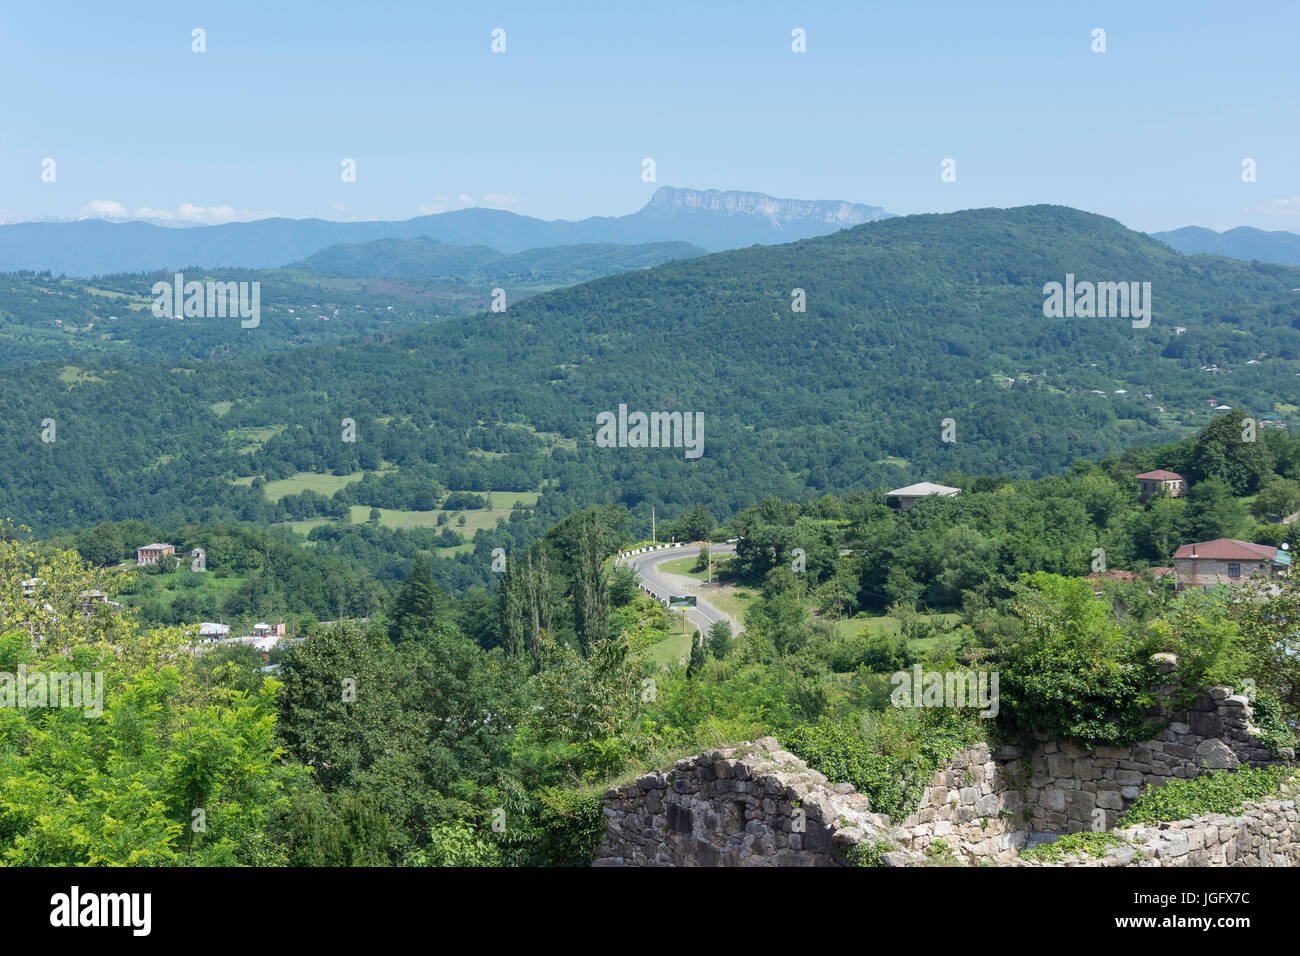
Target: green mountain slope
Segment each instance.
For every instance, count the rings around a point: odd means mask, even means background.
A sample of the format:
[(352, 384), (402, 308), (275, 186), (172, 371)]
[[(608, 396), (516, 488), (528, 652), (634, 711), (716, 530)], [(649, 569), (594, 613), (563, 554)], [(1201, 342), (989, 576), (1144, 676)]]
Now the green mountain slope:
[[(499, 313), (479, 313), (348, 346), (300, 348), (273, 356), (170, 367), (124, 367), (95, 380), (65, 381), (53, 366), (0, 377), (0, 455), (6, 463), (0, 509), (39, 526), (159, 513), (260, 518), (266, 503), (260, 493), (229, 483), (237, 476), (423, 467), (449, 489), (531, 489), (550, 482), (539, 508), (619, 499), (639, 518), (653, 502), (670, 512), (700, 501), (721, 516), (770, 492), (790, 498), (939, 477), (949, 470), (1036, 476), (1134, 444), (1175, 438), (1210, 419), (1213, 400), (1267, 415), (1291, 400), (1300, 363), (1296, 331), (1300, 269), (1184, 256), (1109, 219), (1061, 207), (1041, 206), (898, 218), (783, 246), (757, 247), (664, 264), (533, 297)], [(1150, 281), (1154, 308), (1150, 326), (1139, 329), (1123, 318), (1044, 318), (1043, 286), (1070, 273), (1080, 281)], [(703, 457), (690, 461), (681, 448), (595, 448), (596, 417), (621, 405), (648, 412), (700, 412), (705, 420)], [(59, 421), (58, 442), (40, 442), (41, 420)], [(341, 441), (342, 419), (356, 421), (357, 441)], [(807, 312), (790, 310), (794, 289), (805, 290)], [(950, 417), (957, 441), (941, 440)]]
[(1269, 231), (1246, 227), (1239, 227), (1221, 232), (1217, 232), (1203, 227), (1189, 226), (1175, 230), (1153, 233), (1153, 237), (1187, 255), (1198, 254), (1222, 255), (1245, 260), (1256, 260), (1300, 266), (1300, 235), (1286, 231)]
[(545, 247), (507, 255), (485, 246), (455, 246), (424, 237), (413, 239), (383, 239), (365, 243), (333, 245), (289, 267), (347, 276), (412, 278), (473, 277), (483, 281), (527, 278), (534, 281), (544, 280), (553, 285), (565, 285), (623, 271), (650, 267), (675, 259), (704, 255), (706, 250), (689, 243), (672, 242), (625, 245), (611, 243)]

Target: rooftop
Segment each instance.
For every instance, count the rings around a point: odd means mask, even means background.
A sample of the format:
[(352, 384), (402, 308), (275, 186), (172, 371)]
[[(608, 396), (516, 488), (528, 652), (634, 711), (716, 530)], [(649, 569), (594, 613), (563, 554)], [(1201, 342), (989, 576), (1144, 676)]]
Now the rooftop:
[(1174, 555), (1175, 559), (1199, 558), (1221, 560), (1276, 561), (1285, 556), (1289, 562), (1289, 556), (1279, 553), (1278, 549), (1272, 546), (1222, 538), (1210, 541), (1184, 545), (1177, 549)]
[(959, 494), (961, 489), (929, 482), (921, 482), (887, 492), (887, 496), (908, 497), (918, 497), (932, 495), (942, 495), (949, 496)]

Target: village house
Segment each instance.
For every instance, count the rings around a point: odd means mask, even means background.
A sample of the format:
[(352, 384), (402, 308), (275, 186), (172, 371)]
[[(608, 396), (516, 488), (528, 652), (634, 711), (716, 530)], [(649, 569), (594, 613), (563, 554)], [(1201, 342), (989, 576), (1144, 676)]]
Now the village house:
[(108, 599), (108, 595), (96, 589), (81, 592), (79, 599), (76, 604), (76, 609), (83, 614), (91, 613), (97, 605), (115, 608), (121, 608), (122, 604)]
[(1170, 497), (1179, 497), (1186, 494), (1188, 486), (1186, 479), (1177, 473), (1165, 470), (1154, 470), (1136, 475), (1141, 491), (1141, 500), (1146, 501), (1158, 493), (1163, 489)]
[(1192, 587), (1207, 588), (1222, 584), (1236, 585), (1246, 583), (1254, 574), (1271, 579), (1287, 572), (1291, 564), (1290, 554), (1284, 549), (1231, 539), (1216, 540), (1183, 545), (1174, 554), (1177, 591)]
[(208, 622), (201, 622), (199, 625), (199, 638), (202, 640), (218, 640), (227, 637), (231, 629), (230, 626), (218, 623)]
[(905, 511), (921, 498), (935, 495), (949, 497), (958, 495), (961, 489), (955, 487), (945, 486), (929, 482), (922, 482), (887, 492), (887, 499), (896, 499), (898, 503), (895, 507), (900, 511)]
[(286, 625), (283, 623), (273, 625), (262, 622), (255, 624), (252, 629), (253, 636), (259, 638), (272, 636), (279, 637), (285, 636), (286, 632)]
[(137, 566), (155, 565), (161, 558), (175, 554), (175, 547), (169, 544), (153, 543), (137, 549)]

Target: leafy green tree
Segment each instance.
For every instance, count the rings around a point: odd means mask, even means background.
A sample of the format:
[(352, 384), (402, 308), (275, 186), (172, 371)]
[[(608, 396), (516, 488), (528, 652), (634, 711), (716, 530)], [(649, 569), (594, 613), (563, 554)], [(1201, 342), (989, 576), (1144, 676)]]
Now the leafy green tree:
[(1021, 636), (998, 645), (996, 667), (1000, 675), (998, 722), (1004, 734), (1015, 739), (1039, 731), (1054, 739), (1071, 740), (1086, 746), (1105, 745), (1124, 746), (1149, 738), (1155, 729), (1148, 715), (1160, 677), (1150, 656), (1158, 646), (1153, 639), (1134, 641), (1117, 625), (1106, 602), (1094, 596), (1087, 580), (1036, 573), (1015, 587), (1015, 609), (1023, 628)]
[(1273, 455), (1267, 443), (1259, 440), (1247, 441), (1248, 433), (1243, 423), (1246, 416), (1240, 409), (1234, 409), (1214, 421), (1201, 432), (1196, 441), (1192, 456), (1195, 477), (1200, 480), (1218, 479), (1225, 483), (1234, 494), (1245, 495), (1254, 491), (1260, 483), (1273, 473)]
[(1300, 509), (1300, 482), (1286, 478), (1275, 478), (1262, 485), (1251, 507), (1251, 511), (1256, 517), (1263, 518), (1273, 515), (1285, 517)]
[(733, 638), (733, 632), (730, 623), (725, 620), (717, 620), (710, 626), (707, 639), (708, 652), (715, 658), (721, 660), (726, 658), (731, 649)]
[(598, 642), (608, 638), (609, 596), (599, 524), (594, 515), (585, 515), (581, 524), (574, 580), (574, 623), (579, 642), (585, 655)]
[(1216, 479), (1208, 479), (1193, 486), (1187, 494), (1187, 516), (1190, 534), (1194, 540), (1202, 541), (1220, 538), (1235, 538), (1244, 534), (1253, 526), (1246, 505), (1240, 500), (1233, 497), (1227, 483)]
[(703, 505), (697, 504), (682, 514), (667, 530), (670, 535), (680, 541), (705, 541), (709, 539), (716, 526), (716, 521), (710, 512)]
[(693, 634), (690, 653), (686, 671), (688, 677), (696, 677), (703, 668), (707, 660), (707, 649), (701, 632), (697, 629)]
[(389, 638), (396, 643), (411, 638), (447, 622), (450, 616), (450, 601), (443, 589), (434, 581), (429, 561), (421, 554), (413, 561), (410, 572), (396, 598), (390, 615)]
[(120, 530), (113, 523), (105, 522), (78, 536), (75, 541), (75, 548), (85, 559), (95, 565), (104, 566), (116, 565), (122, 560), (125, 544)]

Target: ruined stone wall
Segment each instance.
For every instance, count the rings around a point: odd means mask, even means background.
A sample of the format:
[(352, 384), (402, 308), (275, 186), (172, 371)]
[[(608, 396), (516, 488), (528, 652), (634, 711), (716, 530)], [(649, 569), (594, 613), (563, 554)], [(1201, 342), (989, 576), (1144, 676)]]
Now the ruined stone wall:
[(1121, 866), (1183, 867), (1187, 866), (1268, 867), (1300, 867), (1300, 814), (1297, 810), (1296, 786), (1285, 786), (1277, 799), (1244, 804), (1242, 813), (1234, 815), (1221, 814), (1203, 815), (1183, 820), (1115, 830), (1114, 835), (1129, 841), (1131, 845), (1108, 848), (1100, 859), (1079, 855), (1056, 862), (1016, 861), (1022, 866), (1116, 867)]
[(603, 799), (608, 831), (593, 865), (600, 866), (844, 866), (846, 853), (861, 842), (885, 841), (889, 818), (869, 812), (867, 796), (856, 793), (851, 785), (829, 785), (827, 779), (767, 737), (738, 747), (706, 752), (677, 762), (671, 772), (648, 774), (627, 785), (610, 788)]
[[(1100, 747), (1088, 752), (1072, 744), (1039, 739), (1026, 753), (1019, 747), (981, 745), (958, 753), (929, 782), (917, 810), (898, 822), (870, 811), (869, 799), (847, 784), (833, 785), (770, 738), (681, 760), (669, 773), (652, 773), (605, 793), (607, 831), (595, 864), (602, 866), (842, 865), (862, 851), (888, 865), (909, 865), (942, 857), (967, 862), (1014, 862), (1023, 848), (1070, 833), (1112, 829), (1120, 815), (1144, 789), (1214, 770), (1277, 762), (1259, 742), (1248, 699), (1220, 686), (1195, 694), (1187, 706), (1179, 707), (1178, 686), (1165, 685), (1152, 715), (1168, 724), (1155, 738), (1131, 747)], [(1295, 807), (1260, 807), (1227, 822), (1189, 821), (1140, 829), (1132, 838), (1141, 847), (1121, 863), (1084, 863), (1075, 865), (1187, 865), (1175, 862), (1190, 853), (1212, 865), (1240, 865), (1237, 860), (1295, 860)], [(1175, 663), (1168, 657), (1159, 664), (1169, 674)]]
[[(1145, 788), (1162, 786), (1172, 779), (1196, 777), (1210, 770), (1265, 765), (1276, 761), (1258, 741), (1259, 731), (1252, 726), (1249, 700), (1226, 687), (1213, 687), (1196, 694), (1187, 708), (1177, 707), (1178, 686), (1170, 684), (1161, 688), (1161, 700), (1151, 715), (1169, 724), (1155, 738), (1130, 747), (1098, 747), (1089, 751), (1070, 743), (1038, 739), (1027, 756), (1020, 747), (999, 747), (992, 753), (983, 746), (957, 754), (946, 769), (935, 772), (917, 810), (892, 829), (890, 836), (906, 850), (924, 854), (937, 841), (959, 857), (1013, 859), (1022, 847), (1068, 833), (1113, 829), (1119, 817)], [(1160, 669), (1169, 674), (1175, 662), (1162, 655)]]

